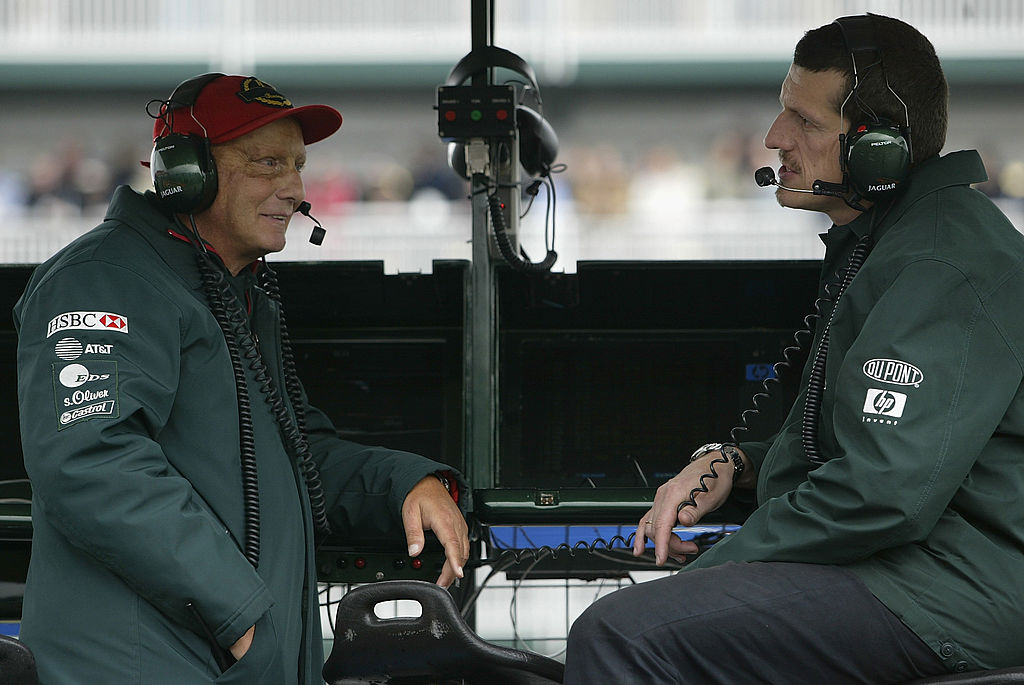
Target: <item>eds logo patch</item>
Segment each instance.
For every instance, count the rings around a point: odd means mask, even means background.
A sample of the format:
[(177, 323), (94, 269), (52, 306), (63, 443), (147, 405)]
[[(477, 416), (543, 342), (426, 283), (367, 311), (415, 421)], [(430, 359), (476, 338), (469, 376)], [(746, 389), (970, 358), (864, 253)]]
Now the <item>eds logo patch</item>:
[(83, 420), (105, 417), (111, 418), (119, 416), (119, 407), (117, 391), (117, 361), (89, 361), (85, 363), (58, 363), (52, 364), (54, 395), (58, 430), (62, 430)]

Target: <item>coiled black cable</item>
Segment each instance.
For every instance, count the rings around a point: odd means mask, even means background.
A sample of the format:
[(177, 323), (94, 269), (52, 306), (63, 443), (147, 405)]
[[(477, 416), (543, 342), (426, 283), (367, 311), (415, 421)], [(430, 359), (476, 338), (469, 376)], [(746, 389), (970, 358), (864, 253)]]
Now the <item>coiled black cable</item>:
[[(535, 263), (526, 260), (516, 254), (512, 246), (511, 241), (507, 233), (507, 226), (503, 213), (502, 202), (496, 192), (487, 196), (487, 201), (496, 243), (504, 259), (513, 269), (524, 272), (537, 271), (549, 271), (557, 260), (557, 253), (552, 249), (548, 249), (546, 256), (541, 262)], [(549, 187), (553, 188), (553, 184)]]
[[(756, 393), (752, 399), (753, 407), (741, 413), (741, 424), (732, 428), (729, 432), (734, 444), (750, 438), (741, 434), (752, 431), (752, 423), (762, 412), (762, 405), (778, 395), (778, 386), (799, 380), (799, 370), (806, 361), (806, 356), (814, 337), (813, 331), (823, 318), (823, 311), (831, 304), (831, 311), (812, 363), (802, 417), (801, 434), (802, 444), (809, 459), (815, 466), (824, 463), (818, 447), (818, 423), (825, 381), (824, 374), (828, 348), (828, 333), (839, 299), (863, 264), (872, 246), (873, 227), (889, 212), (887, 208), (877, 222), (873, 216), (872, 229), (856, 244), (845, 269), (836, 272), (836, 281), (824, 285), (824, 296), (817, 299), (814, 304), (814, 311), (804, 318), (805, 328), (796, 331), (793, 336), (796, 343), (783, 349), (783, 360), (774, 364), (775, 378), (768, 377), (762, 382), (763, 392)], [(764, 436), (752, 436), (756, 439), (769, 436), (767, 432)], [(795, 378), (789, 378), (793, 372), (797, 372)]]
[[(231, 340), (247, 362), (263, 395), (281, 430), (286, 448), (298, 465), (306, 483), (313, 521), (321, 540), (331, 533), (327, 518), (324, 492), (319, 477), (319, 472), (313, 459), (304, 432), (290, 414), (251, 332), (247, 316), (220, 270), (211, 264), (208, 256), (202, 254), (201, 271), (205, 271), (204, 282), (210, 281), (215, 292), (210, 304), (216, 302), (218, 306), (211, 308), (222, 327), (231, 349)], [(282, 332), (282, 353), (284, 357), (284, 341), (288, 340), (291, 374), (286, 373), (286, 385), (292, 375), (291, 389), (294, 394), (291, 400), (296, 412), (302, 412), (301, 394), (295, 374), (293, 357), (290, 353), (290, 339)], [(284, 322), (282, 318), (280, 328), (284, 331)]]
[[(290, 420), (287, 425), (295, 427), (293, 431), (297, 462), (306, 484), (314, 524), (322, 539), (326, 537), (332, 532), (327, 518), (325, 496), (318, 468), (313, 458), (308, 444), (303, 396), (294, 360), (294, 355), (288, 331), (276, 273), (264, 260), (264, 269), (260, 276), (260, 285), (272, 300), (277, 303), (278, 309), (285, 388), (293, 409), (295, 418), (294, 425)], [(286, 411), (283, 418), (289, 418)]]
[[(248, 327), (243, 318), (240, 326), (238, 319), (238, 308), (228, 305), (235, 297), (230, 291), (223, 275), (211, 262), (209, 255), (197, 246), (196, 251), (197, 264), (208, 306), (224, 335), (231, 362), (237, 400), (244, 520), (243, 553), (254, 569), (258, 567), (260, 556), (260, 513), (258, 475), (255, 453), (255, 440), (248, 386), (239, 351), (242, 345), (236, 332), (243, 331), (248, 336)], [(225, 299), (225, 291), (231, 299)]]
[[(563, 543), (553, 546), (543, 545), (518, 549), (502, 549), (496, 558), (480, 560), (479, 565), (494, 565), (503, 568), (521, 563), (527, 560), (537, 560), (549, 557), (556, 560), (559, 552), (566, 552), (572, 559), (580, 552), (591, 554), (620, 549), (626, 551), (631, 549), (636, 532), (631, 532), (626, 536), (616, 535), (607, 540), (599, 536), (592, 541), (580, 540), (573, 544)], [(690, 539), (700, 546), (701, 552), (728, 534), (724, 527), (722, 531), (700, 533)], [(616, 547), (616, 542), (621, 543), (621, 547)]]
[(678, 504), (676, 510), (677, 515), (686, 506), (696, 507), (696, 496), (709, 492), (709, 489), (705, 481), (711, 479), (716, 479), (720, 477), (715, 467), (716, 464), (731, 464), (731, 459), (722, 451), (719, 456), (711, 460), (709, 464), (709, 471), (702, 474), (699, 479), (697, 487), (693, 488), (689, 494), (687, 499), (685, 499)]
[[(809, 350), (814, 336), (813, 331), (816, 326), (824, 307), (832, 301), (827, 297), (817, 298), (814, 304), (814, 311), (803, 318), (804, 327), (794, 332), (793, 337), (794, 344), (786, 346), (782, 352), (783, 359), (772, 365), (774, 375), (764, 379), (761, 384), (762, 390), (754, 394), (751, 400), (752, 407), (743, 411), (740, 416), (740, 424), (730, 429), (729, 433), (733, 443), (738, 444), (745, 440), (765, 439), (778, 431), (778, 426), (757, 426), (755, 422), (765, 414), (764, 410), (768, 402), (789, 391), (795, 400), (799, 383), (801, 370), (806, 362)], [(826, 284), (825, 289), (826, 295), (830, 295), (830, 285)]]
[(801, 443), (810, 462), (817, 466), (828, 460), (822, 456), (818, 444), (820, 412), (825, 385), (825, 370), (828, 352), (831, 326), (841, 298), (866, 259), (872, 244), (872, 234), (869, 232), (860, 239), (854, 248), (844, 274), (827, 322), (820, 338), (811, 367), (802, 417), (801, 434)]
[(232, 366), (238, 408), (239, 440), (243, 493), (244, 531), (243, 552), (254, 568), (258, 566), (260, 554), (260, 514), (258, 476), (255, 454), (255, 438), (248, 387), (242, 363), (242, 355), (247, 360), (261, 391), (281, 430), (286, 448), (296, 462), (306, 484), (313, 522), (320, 542), (332, 532), (327, 518), (325, 496), (318, 469), (309, 449), (306, 433), (304, 405), (275, 272), (263, 261), (265, 269), (260, 278), (260, 286), (278, 306), (284, 382), (296, 419), (290, 415), (260, 352), (249, 325), (248, 317), (220, 269), (213, 262), (190, 216), (197, 264), (208, 305), (224, 336)]

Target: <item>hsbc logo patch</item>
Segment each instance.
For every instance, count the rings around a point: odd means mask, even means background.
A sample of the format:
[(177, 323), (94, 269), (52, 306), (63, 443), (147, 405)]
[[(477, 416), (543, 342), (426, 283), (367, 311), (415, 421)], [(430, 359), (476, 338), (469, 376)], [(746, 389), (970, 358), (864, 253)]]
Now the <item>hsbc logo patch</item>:
[(98, 330), (128, 333), (128, 318), (116, 313), (92, 311), (76, 311), (63, 313), (55, 317), (47, 324), (47, 338), (60, 331), (69, 330)]

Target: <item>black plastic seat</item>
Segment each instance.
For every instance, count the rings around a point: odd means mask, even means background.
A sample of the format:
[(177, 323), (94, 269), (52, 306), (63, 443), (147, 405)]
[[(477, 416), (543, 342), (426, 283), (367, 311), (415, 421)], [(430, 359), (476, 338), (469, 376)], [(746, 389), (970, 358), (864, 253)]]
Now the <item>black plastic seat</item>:
[[(451, 595), (441, 587), (428, 582), (395, 580), (380, 582), (353, 588), (339, 601), (334, 644), (322, 672), (328, 685), (354, 685), (364, 683), (386, 683), (390, 685), (448, 682), (489, 685), (547, 685), (563, 683), (564, 665), (556, 660), (531, 652), (496, 646), (481, 639), (465, 623)], [(422, 606), (421, 616), (380, 619), (373, 611), (378, 603), (394, 600), (415, 600)]]
[(976, 671), (945, 675), (911, 681), (904, 685), (1000, 685), (1024, 683), (1024, 667), (1011, 668), (988, 671)]
[(38, 685), (38, 678), (34, 656), (28, 647), (17, 639), (4, 635), (0, 635), (0, 685)]

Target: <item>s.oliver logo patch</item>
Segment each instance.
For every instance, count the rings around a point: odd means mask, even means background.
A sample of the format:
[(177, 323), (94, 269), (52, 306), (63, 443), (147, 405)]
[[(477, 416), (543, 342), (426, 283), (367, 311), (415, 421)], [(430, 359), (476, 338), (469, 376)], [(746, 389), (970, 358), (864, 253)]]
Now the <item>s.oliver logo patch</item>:
[(898, 360), (890, 359), (870, 359), (863, 366), (863, 372), (867, 377), (880, 382), (905, 386), (919, 386), (924, 377), (923, 373), (919, 368), (912, 364)]
[(96, 311), (74, 311), (60, 314), (55, 317), (47, 324), (47, 338), (60, 331), (67, 330), (95, 330), (114, 331), (128, 334), (128, 318), (116, 313)]
[(87, 366), (81, 363), (61, 364), (52, 364), (53, 382), (58, 425), (58, 431), (83, 420), (102, 417), (119, 417), (119, 405), (117, 391), (117, 361), (90, 361)]

